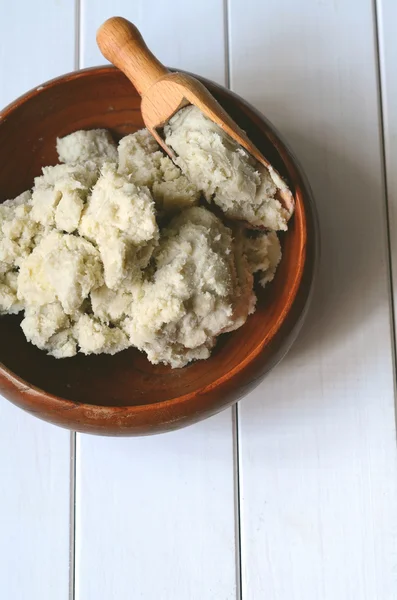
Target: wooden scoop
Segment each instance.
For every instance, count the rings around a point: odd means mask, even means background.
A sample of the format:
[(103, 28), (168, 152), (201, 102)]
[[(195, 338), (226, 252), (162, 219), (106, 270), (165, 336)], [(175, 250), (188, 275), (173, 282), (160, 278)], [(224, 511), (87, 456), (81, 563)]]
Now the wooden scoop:
[(202, 83), (189, 75), (180, 73), (172, 73), (162, 65), (147, 47), (138, 29), (129, 21), (120, 17), (113, 17), (104, 22), (97, 32), (97, 43), (104, 57), (121, 70), (130, 80), (142, 98), (141, 107), (142, 117), (147, 128), (165, 151), (172, 159), (175, 155), (166, 144), (161, 134), (164, 126), (177, 111), (186, 106), (192, 104), (198, 107), (204, 115), (217, 124), (232, 138), (268, 169), (279, 190), (278, 199), (292, 213), (294, 202), (292, 194), (277, 172), (256, 147), (248, 138), (246, 134), (230, 117)]

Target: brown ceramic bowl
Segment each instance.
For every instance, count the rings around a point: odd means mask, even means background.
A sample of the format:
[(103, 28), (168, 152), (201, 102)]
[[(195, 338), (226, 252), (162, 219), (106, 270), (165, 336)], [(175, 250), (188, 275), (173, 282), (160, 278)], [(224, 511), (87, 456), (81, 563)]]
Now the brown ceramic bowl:
[[(26, 341), (19, 326), (20, 316), (0, 316), (0, 392), (12, 402), (38, 417), (72, 430), (109, 435), (135, 435), (162, 432), (188, 425), (214, 414), (235, 402), (255, 386), (289, 349), (299, 330), (311, 295), (317, 252), (317, 223), (310, 189), (295, 160), (271, 125), (255, 110), (235, 94), (209, 81), (201, 80), (289, 182), (295, 194), (296, 210), (288, 232), (282, 236), (283, 258), (274, 281), (259, 296), (257, 310), (239, 330), (221, 337), (210, 359), (194, 363), (180, 370), (151, 365), (144, 355), (133, 349), (111, 356), (79, 356), (62, 360), (53, 359)], [(136, 91), (122, 73), (111, 66), (77, 71), (51, 81), (24, 95), (0, 113), (0, 201), (13, 197), (30, 187), (43, 166), (57, 163), (55, 139), (76, 130), (101, 127), (109, 128), (116, 137), (132, 132), (143, 126), (139, 108), (140, 100)]]

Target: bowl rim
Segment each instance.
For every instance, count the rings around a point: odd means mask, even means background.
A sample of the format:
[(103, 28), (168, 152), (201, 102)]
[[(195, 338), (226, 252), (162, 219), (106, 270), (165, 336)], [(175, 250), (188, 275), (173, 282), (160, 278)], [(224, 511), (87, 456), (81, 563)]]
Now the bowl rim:
[[(193, 400), (198, 394), (203, 395), (217, 387), (228, 382), (242, 372), (273, 340), (285, 321), (296, 299), (305, 270), (307, 255), (307, 226), (301, 227), (299, 243), (300, 253), (299, 266), (289, 291), (281, 313), (266, 335), (255, 347), (248, 356), (232, 369), (204, 387), (174, 398), (140, 405), (121, 405), (117, 406), (94, 404), (66, 399), (46, 391), (24, 380), (0, 361), (0, 384), (2, 379), (6, 381), (19, 391), (27, 392), (32, 395), (32, 399), (38, 396), (50, 407), (56, 410), (67, 410), (73, 407), (79, 407), (83, 412), (87, 411), (103, 417), (110, 413), (120, 412), (124, 414), (151, 413), (163, 409), (167, 409)], [(0, 112), (0, 124), (6, 120), (10, 114), (19, 108), (26, 102), (63, 83), (87, 77), (115, 72), (120, 70), (112, 65), (103, 65), (85, 68), (63, 74), (34, 87), (5, 106)], [(307, 191), (311, 194), (311, 189), (297, 159), (292, 153), (280, 134), (264, 115), (239, 95), (218, 83), (179, 68), (178, 71), (188, 73), (205, 83), (215, 86), (223, 92), (236, 98), (269, 127), (274, 136), (271, 141), (278, 149), (281, 145), (290, 157), (292, 165), (296, 167)], [(294, 219), (298, 216), (307, 225), (306, 212), (303, 208), (305, 204), (301, 196), (298, 201), (295, 193), (295, 208)], [(311, 299), (318, 257), (314, 256), (314, 263), (313, 276), (307, 296), (307, 305)], [(316, 256), (318, 247), (318, 237), (317, 228), (314, 228), (314, 242)], [(177, 69), (170, 68), (171, 72)], [(317, 216), (314, 211), (315, 221)]]

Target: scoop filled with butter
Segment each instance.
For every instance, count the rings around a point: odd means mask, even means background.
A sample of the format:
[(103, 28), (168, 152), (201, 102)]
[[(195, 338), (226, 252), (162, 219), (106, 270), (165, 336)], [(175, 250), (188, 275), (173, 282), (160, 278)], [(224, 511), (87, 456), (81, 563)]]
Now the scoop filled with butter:
[(235, 219), (244, 220), (253, 227), (279, 229), (287, 229), (286, 223), (293, 213), (294, 207), (293, 195), (280, 175), (210, 93), (204, 85), (190, 75), (168, 71), (148, 49), (139, 31), (132, 23), (120, 17), (114, 17), (107, 20), (97, 31), (97, 43), (104, 57), (125, 73), (142, 97), (141, 110), (145, 125), (165, 151), (196, 184), (208, 200), (213, 199), (227, 215)]

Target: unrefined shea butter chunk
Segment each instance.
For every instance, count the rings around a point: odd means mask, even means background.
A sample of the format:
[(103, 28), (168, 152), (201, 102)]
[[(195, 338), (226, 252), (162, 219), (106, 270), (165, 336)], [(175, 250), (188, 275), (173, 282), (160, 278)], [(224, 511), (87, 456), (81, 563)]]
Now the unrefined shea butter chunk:
[(41, 233), (41, 228), (31, 219), (31, 194), (28, 190), (12, 200), (8, 200), (0, 205), (0, 314), (14, 314), (20, 312), (23, 308), (23, 304), (18, 300), (17, 293), (18, 268), (23, 261), (32, 251)]
[(246, 221), (252, 226), (278, 230), (286, 230), (291, 213), (285, 209), (276, 197), (278, 189), (286, 186), (276, 174), (260, 164), (218, 126), (210, 120), (195, 106), (189, 106), (178, 111), (164, 128), (165, 140), (177, 155), (175, 161), (192, 183), (202, 191), (207, 201), (214, 201), (229, 218)]
[(276, 270), (281, 259), (282, 255), (280, 242), (275, 232), (262, 233), (260, 232), (250, 232), (246, 234), (244, 241), (243, 251), (247, 259), (250, 270), (254, 274), (258, 274), (259, 282), (263, 287), (274, 278)]
[(8, 200), (0, 205), (0, 263), (5, 263), (7, 269), (13, 269), (20, 266), (21, 262), (30, 254), (42, 232), (42, 228), (32, 218), (31, 194), (28, 190), (13, 200)]
[(74, 328), (74, 332), (81, 352), (85, 354), (98, 354), (103, 353), (110, 354), (114, 354), (128, 348), (130, 344), (127, 335), (119, 327), (110, 327), (102, 323), (94, 317), (87, 314), (82, 314), (79, 318)]
[(136, 185), (152, 187), (155, 181), (159, 179), (160, 164), (163, 155), (156, 141), (147, 129), (142, 129), (121, 139), (118, 146), (118, 151), (119, 163), (118, 167), (119, 173), (130, 176), (130, 178)]
[[(185, 174), (162, 151), (146, 129), (121, 139), (118, 149), (106, 130), (79, 131), (56, 141), (61, 164), (42, 168), (42, 176), (35, 177), (33, 189), (0, 205), (0, 314), (25, 313), (21, 325), (27, 340), (55, 358), (69, 358), (80, 352), (86, 354), (114, 354), (132, 346), (144, 351), (152, 363), (163, 363), (174, 368), (182, 367), (191, 361), (208, 358), (219, 334), (238, 329), (255, 309), (254, 275), (263, 285), (272, 280), (281, 257), (281, 248), (276, 232), (247, 230), (243, 221), (270, 229), (285, 229), (289, 216), (276, 199), (277, 187), (284, 185), (254, 161), (195, 110), (183, 109), (172, 121), (167, 131)], [(197, 206), (201, 193), (209, 200), (214, 200), (231, 220), (222, 223), (221, 211)]]
[(40, 306), (32, 305), (27, 306), (25, 310), (25, 316), (21, 324), (23, 330), (27, 340), (56, 358), (67, 358), (75, 355), (77, 351), (76, 341), (73, 332), (73, 327), (71, 319), (66, 315), (61, 304), (55, 300), (54, 302)]
[(94, 129), (92, 130), (82, 130), (74, 132), (62, 138), (57, 138), (57, 150), (60, 162), (70, 164), (83, 164), (89, 161), (93, 161), (101, 165), (106, 161), (117, 162), (117, 147), (109, 131), (102, 129)]
[(97, 244), (104, 267), (106, 285), (110, 288), (116, 288), (132, 269), (140, 274), (140, 269), (146, 267), (158, 238), (158, 226), (156, 220), (154, 202), (148, 189), (144, 187), (139, 187), (132, 183), (128, 177), (117, 173), (114, 167), (108, 164), (103, 167), (100, 178), (94, 187), (81, 220), (78, 233)]
[(103, 270), (98, 250), (87, 240), (71, 235), (53, 231), (45, 236), (21, 266), (18, 281), (18, 298), (26, 304), (39, 306), (59, 301), (66, 314), (73, 315), (80, 307), (91, 291), (103, 284)]
[(233, 226), (233, 255), (235, 267), (236, 280), (233, 307), (233, 322), (227, 331), (232, 331), (242, 326), (245, 322), (248, 316), (255, 311), (256, 301), (256, 295), (253, 287), (254, 281), (253, 274), (244, 251), (245, 231), (244, 227), (238, 224)]
[(163, 362), (179, 368), (191, 360), (208, 356), (217, 335), (233, 326), (234, 321), (233, 310), (236, 277), (234, 266), (231, 231), (214, 215), (204, 208), (195, 207), (186, 210), (172, 220), (168, 228), (163, 231), (159, 246), (154, 253), (155, 269), (154, 278), (143, 285), (140, 298), (136, 298), (131, 306), (131, 319), (124, 325), (132, 344), (145, 351), (152, 363)]
[(140, 277), (132, 273), (120, 282), (116, 289), (111, 289), (104, 285), (92, 291), (90, 295), (92, 310), (94, 315), (102, 322), (107, 324), (111, 323), (118, 324), (130, 314), (131, 310), (131, 305), (133, 301), (140, 298), (143, 282), (143, 273)]
[(118, 146), (119, 162), (119, 172), (130, 177), (131, 181), (140, 186), (147, 186), (152, 193), (158, 211), (172, 212), (198, 204), (200, 193), (197, 188), (168, 157), (164, 155), (156, 141), (147, 129), (143, 129), (135, 133), (122, 138)]
[(72, 233), (77, 229), (88, 194), (99, 176), (99, 171), (97, 165), (91, 162), (84, 165), (58, 165), (43, 168), (41, 176), (35, 178), (32, 196), (32, 219), (47, 229), (55, 228), (68, 233)]
[(18, 273), (14, 271), (6, 271), (4, 263), (0, 263), (0, 314), (15, 314), (23, 310), (23, 304), (18, 300), (17, 293), (17, 285)]

